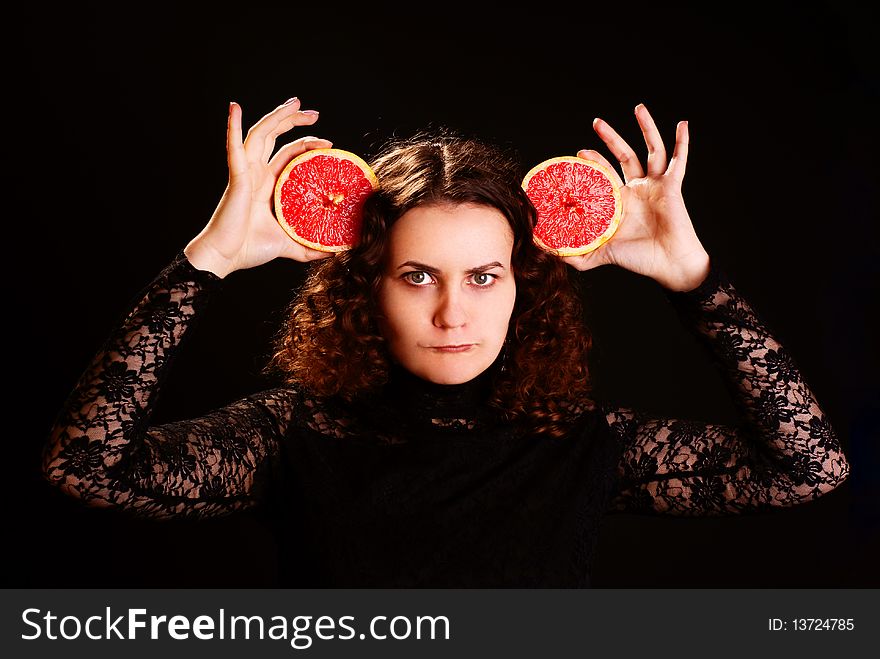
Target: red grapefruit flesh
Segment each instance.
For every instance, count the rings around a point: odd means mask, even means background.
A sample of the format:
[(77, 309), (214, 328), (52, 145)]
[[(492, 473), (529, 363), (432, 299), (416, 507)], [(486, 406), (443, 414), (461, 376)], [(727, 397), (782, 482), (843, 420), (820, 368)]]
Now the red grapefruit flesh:
[(276, 217), (284, 230), (297, 242), (320, 251), (337, 252), (349, 249), (359, 240), (364, 202), (378, 186), (377, 178), (367, 163), (354, 153), (339, 149), (311, 149), (291, 160), (277, 179), (274, 194)]
[(533, 167), (523, 179), (522, 186), (538, 212), (533, 241), (542, 248), (560, 256), (582, 255), (593, 251), (611, 239), (621, 220), (623, 208), (620, 186), (608, 167), (599, 162), (578, 157), (563, 156), (549, 159)]

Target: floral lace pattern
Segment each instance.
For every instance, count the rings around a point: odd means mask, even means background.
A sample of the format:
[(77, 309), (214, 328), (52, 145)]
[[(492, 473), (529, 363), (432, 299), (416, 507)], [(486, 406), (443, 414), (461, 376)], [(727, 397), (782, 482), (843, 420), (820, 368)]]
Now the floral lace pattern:
[[(346, 409), (283, 386), (255, 394), (197, 419), (150, 426), (151, 411), (175, 350), (221, 280), (209, 272), (196, 270), (181, 252), (144, 291), (120, 327), (114, 331), (77, 384), (60, 413), (44, 452), (45, 477), (90, 505), (119, 507), (150, 518), (217, 516), (244, 509), (262, 500), (292, 436), (331, 438), (340, 448), (367, 438), (398, 456), (410, 442), (393, 424), (380, 424), (382, 411)], [(535, 459), (508, 462), (492, 457), (495, 446), (478, 441), (457, 456), (443, 483), (453, 482), (478, 454), (489, 464), (494, 478), (516, 463), (516, 472), (505, 476), (507, 483), (529, 483), (530, 465), (541, 464), (545, 475), (553, 473), (552, 461), (578, 459), (578, 474), (570, 464), (566, 476), (574, 484), (588, 476), (608, 485), (616, 475), (619, 485), (611, 506), (613, 510), (646, 511), (688, 515), (734, 513), (770, 506), (788, 506), (818, 497), (844, 481), (849, 469), (834, 432), (792, 360), (745, 301), (716, 268), (695, 292), (668, 294), (683, 319), (705, 341), (723, 371), (746, 422), (735, 427), (677, 419), (650, 418), (624, 407), (585, 410), (584, 419), (600, 419), (619, 449), (617, 453), (604, 447), (591, 458), (554, 443)], [(582, 531), (564, 531), (578, 552), (567, 569), (586, 569), (599, 518), (608, 507), (612, 487), (582, 486), (593, 493), (577, 497), (571, 519)], [(457, 437), (512, 437), (516, 434), (450, 407), (449, 415), (427, 414), (436, 431)], [(344, 484), (325, 454), (313, 453), (317, 466)], [(314, 470), (299, 475), (324, 497), (328, 484), (312, 482)], [(557, 504), (550, 502), (531, 507), (537, 517)], [(413, 470), (406, 483), (417, 484), (421, 477)], [(588, 437), (603, 429), (588, 422)], [(404, 496), (391, 481), (383, 487)], [(523, 517), (522, 529), (533, 528), (533, 523)]]
[(707, 424), (687, 420), (649, 418), (627, 408), (605, 410), (608, 423), (621, 439), (625, 450), (619, 468), (620, 492), (612, 504), (614, 510), (653, 512), (687, 515), (710, 515), (741, 512), (773, 506), (789, 506), (813, 499), (838, 486), (850, 472), (836, 435), (792, 359), (721, 271), (714, 267), (709, 277), (693, 292), (668, 294), (683, 320), (696, 331), (711, 352), (727, 383), (745, 422), (741, 427)]
[(121, 507), (148, 517), (205, 516), (224, 514), (253, 504), (259, 490), (260, 473), (270, 466), (269, 458), (277, 452), (277, 440), (289, 420), (292, 393), (281, 389), (262, 392), (198, 419), (149, 427), (149, 419), (169, 358), (212, 290), (218, 287), (221, 280), (211, 273), (194, 269), (181, 252), (147, 289), (119, 329), (113, 333), (79, 381), (57, 419), (44, 453), (44, 470), (48, 478), (90, 505)]

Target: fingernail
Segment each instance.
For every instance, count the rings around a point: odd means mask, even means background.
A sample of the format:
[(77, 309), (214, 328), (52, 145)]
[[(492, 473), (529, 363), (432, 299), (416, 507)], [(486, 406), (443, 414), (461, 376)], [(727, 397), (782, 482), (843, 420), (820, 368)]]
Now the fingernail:
[(288, 105), (298, 100), (298, 97), (292, 97), (283, 103), (283, 105)]
[(601, 119), (597, 117), (595, 119), (594, 117), (593, 124), (594, 126), (601, 122)]
[(311, 115), (315, 115), (315, 116), (319, 115), (319, 112), (314, 110), (304, 110), (306, 111), (301, 111), (303, 115), (304, 114)]

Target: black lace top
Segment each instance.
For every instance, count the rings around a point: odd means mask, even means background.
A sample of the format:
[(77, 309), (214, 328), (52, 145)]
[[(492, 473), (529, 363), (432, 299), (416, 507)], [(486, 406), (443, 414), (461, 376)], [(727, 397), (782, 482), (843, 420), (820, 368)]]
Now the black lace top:
[(46, 478), (92, 505), (114, 506), (151, 518), (216, 516), (262, 504), (279, 537), (283, 585), (297, 587), (581, 587), (589, 585), (591, 560), (601, 518), (608, 510), (651, 511), (684, 515), (725, 514), (810, 501), (844, 481), (849, 469), (833, 430), (788, 354), (716, 266), (696, 291), (667, 294), (685, 324), (701, 337), (726, 375), (745, 422), (740, 426), (713, 425), (686, 420), (647, 417), (629, 409), (609, 406), (587, 410), (565, 438), (534, 437), (520, 427), (502, 422), (485, 406), (489, 372), (463, 385), (434, 385), (396, 367), (382, 393), (351, 405), (284, 387), (257, 393), (196, 419), (150, 426), (150, 414), (171, 360), (186, 332), (223, 282), (212, 273), (196, 270), (181, 252), (148, 287), (85, 372), (62, 409), (44, 453)]

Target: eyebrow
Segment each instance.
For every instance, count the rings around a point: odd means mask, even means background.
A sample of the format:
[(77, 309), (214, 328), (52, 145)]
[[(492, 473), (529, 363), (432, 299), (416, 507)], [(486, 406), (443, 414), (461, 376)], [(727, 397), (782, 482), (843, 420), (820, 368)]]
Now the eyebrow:
[[(409, 266), (434, 274), (440, 274), (441, 272), (438, 268), (422, 263), (414, 261), (408, 261), (400, 265), (396, 268), (399, 269)], [(468, 274), (474, 274), (483, 272), (496, 267), (505, 269), (501, 263), (497, 261), (493, 261), (493, 262), (472, 268), (465, 271)]]

